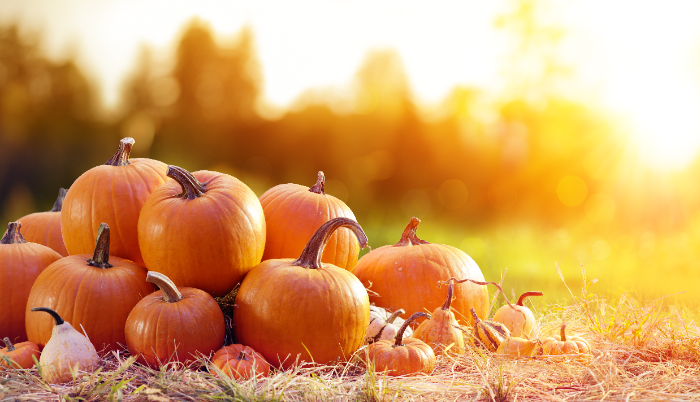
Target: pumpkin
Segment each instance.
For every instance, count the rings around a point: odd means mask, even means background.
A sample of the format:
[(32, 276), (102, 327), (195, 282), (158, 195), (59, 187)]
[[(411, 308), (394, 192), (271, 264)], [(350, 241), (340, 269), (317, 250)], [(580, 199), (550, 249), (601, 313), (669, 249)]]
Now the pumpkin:
[(589, 354), (591, 350), (590, 344), (584, 339), (578, 336), (566, 336), (565, 331), (566, 325), (564, 322), (560, 329), (560, 333), (558, 336), (546, 337), (541, 339), (541, 352), (537, 354), (548, 355), (579, 354)]
[(208, 171), (190, 172), (175, 166), (168, 166), (167, 176), (174, 178), (155, 190), (144, 204), (138, 224), (138, 236), (144, 260), (149, 270), (162, 273), (171, 279), (177, 286), (201, 289), (216, 297), (225, 296), (242, 280), (246, 273), (260, 262), (265, 245), (266, 227), (262, 207), (252, 190), (239, 180), (227, 174)]
[(494, 314), (493, 321), (503, 323), (510, 331), (512, 336), (517, 337), (524, 337), (530, 339), (537, 338), (538, 333), (537, 322), (531, 310), (522, 304), (525, 298), (532, 296), (543, 296), (542, 292), (533, 291), (523, 293), (519, 298), (515, 305), (503, 306)]
[[(319, 170), (316, 184), (310, 188), (305, 186), (290, 183), (278, 185), (265, 192), (260, 198), (264, 212), (267, 225), (267, 239), (262, 260), (297, 257), (304, 248), (308, 240), (321, 225), (331, 219), (338, 217), (345, 217), (356, 221), (352, 211), (343, 201), (331, 195), (325, 193), (325, 174)], [(344, 228), (335, 232), (328, 241), (322, 257), (322, 262), (331, 264), (352, 271), (357, 263), (359, 252), (359, 245), (355, 237), (350, 230)]]
[[(366, 343), (372, 343), (381, 340), (391, 340), (395, 338), (397, 332), (404, 320), (398, 317), (405, 312), (402, 308), (390, 314), (389, 314), (383, 309), (370, 305), (370, 322), (367, 329), (366, 338)], [(411, 336), (412, 332), (411, 328), (407, 327), (404, 334), (407, 337)]]
[[(417, 237), (416, 230), (420, 220), (414, 217), (406, 227), (399, 242), (392, 246), (384, 246), (373, 250), (361, 258), (353, 272), (367, 288), (374, 292), (369, 300), (379, 306), (393, 311), (402, 308), (407, 311), (416, 311), (431, 310), (443, 303), (445, 293), (438, 288), (438, 282), (450, 277), (471, 278), (477, 280), (484, 280), (483, 274), (473, 259), (459, 249), (446, 245), (429, 243)], [(455, 284), (454, 293), (455, 299), (451, 305), (455, 313), (471, 320), (469, 313), (470, 308), (474, 307), (479, 315), (487, 315), (489, 304), (488, 290), (483, 286), (469, 283)]]
[(448, 353), (456, 355), (462, 355), (465, 351), (465, 343), (464, 338), (454, 314), (450, 309), (453, 296), (454, 277), (447, 281), (448, 287), (447, 298), (442, 306), (433, 311), (431, 319), (422, 322), (413, 333), (413, 337), (421, 340), (428, 344), (436, 354), (444, 354)]
[(64, 257), (68, 255), (61, 232), (61, 213), (63, 202), (67, 192), (65, 188), (60, 188), (58, 197), (50, 211), (33, 213), (23, 217), (19, 220), (23, 223), (24, 238), (28, 241), (46, 246), (52, 249)]
[(481, 320), (474, 309), (470, 310), (474, 322), (473, 329), (473, 338), (477, 345), (493, 352), (496, 352), (504, 341), (510, 337), (510, 332), (504, 324), (488, 320)]
[(147, 281), (156, 284), (160, 289), (139, 301), (128, 316), (125, 328), (126, 343), (130, 353), (138, 358), (138, 361), (151, 367), (157, 367), (170, 361), (176, 361), (188, 364), (195, 360), (201, 355), (209, 355), (223, 346), (225, 330), (224, 316), (217, 303), (211, 295), (199, 289), (187, 287), (178, 289), (168, 277), (157, 272), (149, 271), (147, 275)]
[(93, 254), (82, 254), (65, 257), (52, 264), (41, 273), (34, 284), (28, 298), (26, 314), (26, 326), (29, 339), (41, 346), (45, 346), (51, 336), (53, 324), (50, 316), (31, 314), (31, 306), (49, 307), (77, 327), (82, 329), (98, 349), (121, 350), (125, 344), (124, 328), (127, 317), (132, 309), (141, 299), (155, 290), (153, 286), (146, 282), (147, 269), (131, 261), (110, 255), (111, 243), (110, 227), (105, 222), (98, 228), (97, 241)]
[(430, 318), (429, 314), (422, 312), (416, 312), (407, 319), (398, 331), (395, 341), (389, 340), (381, 340), (368, 346), (367, 351), (369, 362), (373, 362), (376, 372), (385, 372), (391, 376), (399, 376), (418, 373), (431, 374), (435, 367), (436, 358), (432, 348), (428, 344), (417, 338), (404, 338), (403, 333), (410, 323), (419, 317)]
[(362, 247), (367, 246), (367, 238), (359, 224), (351, 219), (341, 217), (333, 219), (323, 224), (311, 238), (298, 259), (280, 259), (266, 260), (251, 270), (242, 282), (236, 298), (233, 316), (236, 339), (260, 352), (273, 365), (287, 369), (294, 366), (296, 359), (324, 364), (349, 358), (364, 342), (364, 338), (369, 321), (369, 299), (364, 286), (354, 275), (346, 270), (321, 261), (323, 249), (334, 231), (341, 227), (348, 227), (353, 231)]
[(541, 349), (542, 344), (540, 340), (531, 340), (519, 337), (512, 336), (505, 339), (499, 346), (496, 353), (516, 357), (529, 357), (537, 354)]
[(10, 222), (4, 235), (0, 240), (0, 283), (2, 287), (0, 294), (0, 331), (13, 342), (20, 342), (28, 340), (25, 325), (25, 310), (32, 285), (43, 270), (48, 266), (61, 258), (61, 255), (48, 247), (39, 244), (27, 242), (23, 237), (20, 231), (22, 224), (18, 222)]
[(211, 359), (212, 365), (219, 369), (223, 373), (234, 379), (249, 379), (252, 377), (268, 377), (270, 372), (270, 366), (260, 354), (250, 347), (239, 344), (233, 344), (222, 348), (217, 351)]
[(31, 368), (35, 365), (34, 361), (35, 357), (38, 360), (40, 356), (39, 347), (32, 342), (22, 342), (17, 344), (13, 344), (7, 336), (3, 340), (6, 346), (6, 347), (0, 350), (0, 372), (3, 368), (12, 368), (27, 369)]
[(95, 234), (100, 224), (105, 222), (114, 230), (111, 248), (112, 255), (130, 260), (142, 265), (144, 264), (139, 247), (137, 232), (138, 217), (143, 204), (152, 191), (166, 180), (167, 165), (155, 160), (144, 158), (129, 159), (129, 155), (134, 142), (133, 138), (125, 138), (120, 141), (119, 150), (103, 165), (95, 167), (82, 174), (72, 185), (64, 200), (61, 215), (61, 230), (66, 249), (70, 255), (92, 253), (96, 240)]
[(49, 383), (63, 383), (72, 381), (79, 371), (92, 372), (98, 368), (99, 357), (92, 343), (82, 334), (74, 329), (70, 323), (63, 320), (59, 314), (50, 308), (42, 307), (35, 307), (30, 310), (34, 312), (48, 312), (55, 322), (50, 339), (44, 347), (39, 361), (42, 368), (42, 374), (45, 381)]

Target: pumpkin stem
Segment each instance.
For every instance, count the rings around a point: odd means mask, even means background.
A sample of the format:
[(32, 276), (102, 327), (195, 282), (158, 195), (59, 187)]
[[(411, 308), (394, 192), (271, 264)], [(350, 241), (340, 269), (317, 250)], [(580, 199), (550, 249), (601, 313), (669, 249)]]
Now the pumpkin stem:
[(4, 337), (3, 340), (6, 346), (8, 352), (16, 350), (16, 348), (12, 343), (9, 338), (10, 337)]
[(454, 280), (456, 284), (457, 283), (462, 283), (466, 281), (467, 281), (480, 285), (486, 285), (491, 284), (496, 286), (500, 291), (506, 301), (507, 305), (513, 308), (512, 304), (509, 301), (505, 293), (499, 284), (494, 282), (482, 282), (467, 278), (466, 279), (458, 280), (455, 278), (450, 278), (450, 280)]
[(418, 238), (416, 234), (417, 227), (421, 220), (415, 217), (412, 217), (409, 223), (403, 231), (400, 241), (393, 246), (407, 246), (425, 244), (429, 244), (429, 242), (423, 240)]
[(405, 313), (405, 310), (404, 309), (400, 309), (395, 311), (385, 320), (386, 325), (387, 324), (392, 324), (396, 318), (400, 316), (401, 314)]
[(474, 325), (475, 327), (477, 323), (481, 321), (481, 320), (476, 313), (476, 312), (474, 308), (475, 307), (471, 307), (470, 312), (474, 320)]
[(309, 191), (317, 194), (321, 194), (325, 195), (325, 176), (323, 172), (324, 171), (319, 171), (317, 180), (316, 184), (309, 189)]
[(21, 222), (17, 221), (8, 223), (8, 228), (4, 235), (0, 240), (0, 244), (14, 244), (27, 243), (27, 242), (22, 235), (20, 231), (21, 226)]
[(565, 332), (566, 323), (562, 323), (562, 325), (560, 331), (560, 337), (562, 342), (564, 342), (566, 341), (566, 337)]
[(394, 347), (402, 346), (403, 336), (405, 330), (411, 322), (420, 317), (426, 318), (427, 319), (431, 319), (431, 315), (425, 312), (416, 312), (409, 317), (402, 325), (397, 332), (395, 339)]
[(57, 312), (49, 308), (45, 307), (35, 307), (30, 309), (32, 310), (30, 311), (40, 311), (49, 313), (54, 319), (55, 321), (55, 325), (61, 325), (65, 323), (65, 322)]
[(101, 223), (98, 229), (96, 244), (92, 258), (87, 260), (88, 265), (104, 269), (112, 267), (114, 265), (109, 264), (110, 238), (110, 228), (107, 223)]
[(366, 235), (359, 224), (355, 221), (351, 219), (343, 217), (339, 217), (330, 220), (320, 226), (307, 243), (299, 258), (291, 263), (293, 265), (313, 269), (318, 269), (322, 267), (321, 259), (324, 248), (330, 237), (336, 229), (343, 227), (350, 229), (354, 233), (358, 240), (362, 249), (368, 245), (368, 240)]
[(242, 361), (247, 361), (250, 359), (247, 359), (247, 354), (243, 351), (241, 351), (239, 355), (236, 359), (239, 361), (244, 360)]
[(168, 303), (175, 303), (183, 299), (182, 295), (173, 282), (166, 276), (164, 274), (153, 271), (148, 271), (146, 281), (155, 284), (162, 291), (163, 295), (163, 300)]
[(59, 212), (62, 210), (62, 206), (66, 195), (68, 190), (63, 188), (60, 188), (58, 197), (53, 207), (50, 211), (51, 212)]
[(543, 293), (539, 291), (530, 291), (522, 294), (520, 296), (517, 302), (516, 301), (516, 305), (521, 306), (523, 306), (523, 303), (526, 298), (532, 296), (543, 296)]
[(180, 198), (195, 199), (204, 195), (206, 191), (206, 185), (198, 181), (191, 173), (184, 169), (179, 167), (170, 165), (168, 167), (167, 176), (172, 178), (180, 184), (182, 188), (182, 192), (176, 196)]
[(130, 164), (129, 158), (131, 150), (135, 141), (132, 137), (127, 137), (120, 140), (119, 147), (117, 151), (104, 165), (119, 166), (126, 166)]
[(448, 284), (448, 293), (447, 298), (445, 302), (442, 307), (443, 310), (449, 310), (451, 305), (451, 301), (453, 297), (453, 292), (454, 282), (455, 278), (451, 278), (447, 281), (439, 281), (438, 284)]

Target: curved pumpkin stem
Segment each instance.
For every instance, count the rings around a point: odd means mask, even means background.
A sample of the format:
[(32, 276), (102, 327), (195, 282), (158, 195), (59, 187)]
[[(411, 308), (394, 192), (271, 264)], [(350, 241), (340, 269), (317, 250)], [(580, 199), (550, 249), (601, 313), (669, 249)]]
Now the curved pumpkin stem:
[(511, 303), (509, 301), (505, 293), (499, 284), (494, 282), (483, 282), (474, 280), (467, 278), (461, 280), (457, 280), (457, 279), (453, 277), (454, 278), (450, 278), (450, 280), (454, 280), (454, 283), (462, 283), (467, 281), (480, 285), (486, 285), (491, 284), (496, 286), (500, 291), (506, 301), (506, 302), (511, 308), (513, 307)]
[(162, 291), (163, 295), (163, 300), (168, 303), (175, 303), (183, 299), (182, 295), (173, 282), (166, 276), (164, 274), (153, 271), (148, 271), (146, 281), (155, 284)]
[(562, 325), (560, 331), (560, 337), (562, 342), (564, 342), (566, 341), (566, 337), (565, 333), (566, 323), (562, 323)]
[(17, 221), (8, 223), (8, 228), (4, 235), (0, 240), (0, 244), (14, 244), (27, 243), (27, 242), (22, 235), (20, 231), (21, 226), (21, 222)]
[(10, 337), (5, 337), (4, 336), (3, 341), (5, 344), (8, 352), (16, 350), (16, 348), (12, 343), (9, 338)]
[(58, 197), (53, 207), (49, 212), (59, 212), (62, 210), (62, 206), (66, 195), (68, 190), (63, 188), (60, 188)]
[(307, 243), (299, 258), (291, 263), (293, 265), (313, 269), (317, 269), (322, 267), (321, 257), (326, 244), (335, 230), (341, 227), (345, 227), (349, 229), (354, 233), (358, 240), (361, 248), (367, 247), (368, 243), (367, 237), (360, 225), (355, 221), (351, 219), (343, 217), (339, 217), (330, 220), (320, 226)]
[(325, 195), (325, 176), (323, 172), (324, 171), (320, 171), (319, 170), (316, 184), (309, 189), (309, 191), (317, 194), (321, 194)]
[(45, 307), (35, 307), (30, 309), (32, 310), (30, 311), (37, 311), (46, 312), (50, 314), (54, 319), (55, 323), (56, 326), (61, 325), (65, 323), (65, 322), (57, 312), (52, 309)]
[(421, 221), (417, 217), (412, 217), (409, 223), (403, 231), (400, 241), (393, 246), (407, 246), (425, 244), (431, 244), (428, 242), (418, 238), (416, 234), (417, 227)]
[(400, 316), (401, 314), (405, 313), (405, 310), (404, 309), (400, 309), (395, 311), (385, 320), (386, 325), (387, 324), (392, 324), (396, 318)]
[(431, 315), (425, 312), (416, 312), (409, 317), (402, 325), (399, 329), (396, 334), (395, 341), (393, 347), (402, 346), (403, 336), (405, 330), (411, 322), (418, 318), (422, 317), (427, 319), (431, 319)]
[(96, 244), (92, 258), (87, 261), (88, 265), (105, 269), (110, 268), (114, 265), (109, 264), (110, 238), (110, 228), (107, 223), (101, 223), (98, 229)]
[(168, 167), (167, 176), (172, 178), (180, 184), (182, 188), (182, 192), (176, 196), (180, 198), (195, 199), (204, 195), (206, 191), (206, 185), (198, 181), (191, 173), (184, 169), (176, 166), (170, 165)]
[(105, 163), (105, 165), (118, 166), (126, 166), (130, 164), (129, 158), (131, 150), (135, 141), (132, 137), (127, 137), (120, 140), (119, 148), (115, 154)]
[(442, 307), (443, 310), (449, 310), (451, 305), (452, 297), (453, 299), (454, 284), (455, 278), (451, 278), (447, 281), (439, 281), (438, 284), (448, 284), (448, 293), (447, 298), (445, 302)]
[(520, 306), (524, 306), (523, 303), (526, 298), (532, 296), (543, 296), (543, 292), (537, 291), (530, 291), (522, 294), (520, 296), (517, 302), (516, 301), (516, 305)]

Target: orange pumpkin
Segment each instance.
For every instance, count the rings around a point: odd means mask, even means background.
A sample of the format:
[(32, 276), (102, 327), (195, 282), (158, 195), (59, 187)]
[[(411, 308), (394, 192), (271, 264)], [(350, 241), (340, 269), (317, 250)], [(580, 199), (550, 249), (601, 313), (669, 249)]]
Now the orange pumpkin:
[(32, 342), (23, 342), (13, 345), (9, 338), (5, 337), (3, 340), (6, 346), (6, 347), (0, 350), (0, 371), (4, 368), (9, 368), (30, 369), (35, 365), (34, 358), (39, 359), (40, 355), (39, 347)]
[(448, 353), (456, 355), (460, 355), (464, 353), (465, 349), (465, 343), (463, 334), (453, 312), (450, 311), (453, 294), (453, 290), (455, 279), (447, 280), (448, 286), (447, 298), (442, 306), (433, 311), (431, 319), (422, 322), (414, 332), (413, 337), (421, 340), (428, 344), (436, 354)]
[(549, 355), (578, 354), (587, 354), (591, 353), (591, 346), (586, 340), (578, 336), (571, 336), (567, 337), (565, 333), (566, 324), (564, 323), (561, 327), (559, 336), (546, 337), (541, 339), (541, 352), (537, 350), (536, 354)]
[[(459, 249), (446, 245), (429, 243), (417, 237), (416, 230), (420, 220), (413, 217), (401, 236), (401, 240), (393, 246), (384, 246), (373, 250), (361, 258), (353, 273), (372, 291), (379, 295), (370, 295), (370, 301), (381, 307), (391, 310), (402, 308), (408, 311), (422, 311), (442, 304), (444, 300), (444, 292), (439, 289), (438, 282), (450, 277), (467, 278), (484, 281), (483, 274), (473, 259)], [(468, 283), (463, 283), (454, 286), (455, 300), (450, 304), (457, 314), (471, 320), (470, 308), (474, 307), (478, 314), (482, 316), (486, 315), (489, 307), (488, 291), (485, 286)]]
[(23, 237), (20, 231), (22, 224), (18, 222), (10, 222), (7, 230), (0, 241), (0, 283), (2, 287), (0, 294), (0, 331), (13, 342), (20, 342), (28, 340), (25, 325), (25, 310), (32, 285), (43, 270), (48, 266), (61, 258), (60, 254), (49, 248), (39, 244), (27, 242)]
[(270, 372), (270, 366), (260, 354), (250, 347), (239, 344), (234, 344), (219, 349), (214, 355), (211, 360), (212, 364), (225, 374), (234, 379), (249, 379), (254, 376), (259, 377), (268, 377)]
[(523, 337), (527, 339), (533, 339), (537, 337), (538, 333), (537, 322), (532, 311), (528, 307), (524, 306), (523, 302), (527, 297), (534, 296), (542, 296), (543, 292), (534, 291), (522, 293), (515, 305), (506, 305), (501, 307), (494, 315), (493, 320), (494, 321), (503, 323), (511, 332), (511, 336), (518, 337)]
[(72, 185), (64, 201), (61, 213), (61, 227), (63, 239), (69, 255), (92, 253), (96, 240), (95, 234), (100, 224), (105, 222), (113, 229), (111, 249), (112, 255), (130, 260), (142, 265), (144, 264), (139, 247), (137, 233), (138, 218), (143, 204), (152, 191), (166, 180), (167, 165), (155, 160), (143, 158), (129, 159), (129, 154), (134, 142), (133, 138), (125, 138), (120, 141), (119, 149), (104, 165), (95, 167), (82, 174)]
[(82, 254), (65, 257), (52, 264), (41, 273), (32, 287), (26, 306), (26, 326), (29, 339), (42, 347), (49, 341), (54, 325), (51, 316), (44, 314), (32, 314), (31, 307), (42, 306), (50, 308), (86, 334), (97, 349), (120, 350), (125, 343), (124, 329), (126, 320), (132, 308), (144, 297), (153, 291), (154, 287), (146, 281), (147, 269), (131, 261), (110, 255), (110, 227), (103, 223), (98, 230), (97, 241), (93, 255)]
[[(267, 239), (262, 260), (286, 258), (294, 258), (299, 255), (304, 248), (308, 240), (321, 225), (331, 219), (338, 217), (345, 217), (356, 221), (354, 214), (344, 202), (333, 196), (325, 193), (325, 178), (324, 173), (320, 171), (315, 185), (311, 188), (295, 184), (283, 184), (275, 186), (264, 193), (260, 198), (264, 212), (267, 225)], [(323, 253), (322, 261), (352, 271), (357, 263), (359, 251), (359, 245), (355, 237), (350, 230), (342, 228), (332, 235)]]
[(266, 260), (250, 271), (241, 284), (236, 298), (233, 317), (236, 339), (260, 352), (269, 363), (286, 369), (292, 367), (297, 359), (324, 364), (349, 358), (363, 343), (370, 316), (368, 295), (364, 287), (356, 277), (346, 270), (320, 261), (325, 244), (337, 228), (346, 227), (351, 229), (363, 247), (367, 245), (367, 238), (358, 223), (348, 218), (334, 218), (321, 226), (311, 238), (298, 260), (284, 259)]
[(139, 241), (144, 259), (149, 270), (162, 273), (170, 278), (177, 286), (192, 287), (203, 290), (216, 297), (226, 295), (242, 280), (246, 273), (260, 262), (265, 245), (266, 227), (262, 208), (255, 194), (243, 183), (230, 175), (208, 171), (190, 172), (175, 166), (169, 166), (167, 175), (173, 179), (155, 190), (145, 203), (138, 224)]
[(370, 344), (367, 349), (369, 361), (374, 363), (376, 372), (385, 372), (391, 376), (399, 376), (417, 373), (431, 374), (435, 367), (436, 358), (432, 348), (428, 344), (417, 338), (403, 338), (403, 334), (405, 329), (411, 322), (420, 317), (426, 318), (430, 318), (429, 314), (422, 312), (416, 312), (407, 319), (397, 333), (395, 340), (383, 340)]
[(140, 363), (153, 367), (172, 361), (182, 362), (188, 364), (203, 355), (208, 356), (223, 346), (225, 330), (224, 317), (222, 312), (214, 298), (203, 290), (186, 287), (178, 289), (168, 277), (156, 272), (149, 271), (147, 277), (148, 281), (157, 285), (161, 289), (142, 299), (132, 310), (127, 319), (125, 329), (126, 343), (131, 354), (137, 356)]
[(68, 255), (61, 232), (61, 213), (63, 202), (67, 192), (65, 188), (60, 188), (58, 197), (52, 209), (47, 212), (39, 212), (30, 214), (20, 219), (24, 227), (23, 231), (24, 238), (28, 241), (46, 246), (57, 252), (64, 257)]

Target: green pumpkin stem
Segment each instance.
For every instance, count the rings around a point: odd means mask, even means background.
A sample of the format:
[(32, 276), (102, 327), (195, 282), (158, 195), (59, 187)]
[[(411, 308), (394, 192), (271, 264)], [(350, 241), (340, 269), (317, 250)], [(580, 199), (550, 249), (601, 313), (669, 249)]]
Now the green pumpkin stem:
[(107, 223), (101, 223), (98, 229), (96, 244), (92, 258), (87, 260), (88, 265), (105, 269), (110, 268), (114, 265), (109, 264), (110, 240), (110, 228)]
[(417, 228), (421, 220), (415, 217), (412, 217), (409, 223), (403, 231), (400, 241), (393, 246), (407, 246), (425, 244), (431, 244), (428, 242), (418, 238), (416, 234)]
[(49, 212), (59, 212), (62, 210), (62, 206), (66, 195), (68, 190), (63, 188), (60, 188), (58, 197), (53, 207)]
[(195, 199), (204, 195), (207, 192), (206, 185), (198, 181), (191, 173), (184, 169), (176, 166), (170, 165), (168, 167), (167, 176), (172, 178), (180, 184), (182, 188), (182, 192), (176, 196), (180, 198)]
[(49, 308), (45, 307), (35, 307), (30, 309), (32, 310), (30, 311), (37, 311), (46, 312), (50, 314), (54, 319), (55, 323), (56, 326), (61, 325), (65, 323), (65, 322), (57, 312)]
[(10, 352), (16, 350), (16, 347), (14, 346), (9, 338), (10, 337), (4, 337), (3, 340), (6, 346), (8, 352)]
[(537, 291), (530, 291), (522, 294), (520, 296), (517, 302), (516, 301), (516, 305), (520, 306), (524, 306), (523, 303), (526, 298), (532, 296), (543, 296), (543, 292)]
[(466, 279), (458, 280), (454, 277), (449, 279), (456, 281), (453, 283), (462, 283), (468, 281), (476, 284), (485, 286), (486, 285), (490, 284), (494, 285), (499, 289), (505, 300), (508, 305), (512, 308), (513, 308), (512, 304), (509, 301), (505, 293), (499, 284), (494, 282), (482, 282), (467, 278)]
[(173, 282), (166, 276), (164, 274), (153, 271), (148, 271), (146, 281), (155, 284), (162, 291), (163, 295), (163, 300), (168, 303), (174, 303), (178, 302), (184, 298)]
[(565, 333), (566, 323), (563, 323), (560, 330), (560, 337), (562, 342), (566, 342), (566, 337)]
[(405, 321), (396, 333), (395, 340), (393, 347), (402, 346), (403, 336), (405, 330), (411, 322), (421, 317), (428, 319), (431, 319), (431, 315), (425, 312), (416, 312), (407, 319)]
[(0, 244), (14, 244), (27, 243), (27, 242), (22, 235), (20, 231), (21, 225), (22, 224), (18, 221), (14, 222), (8, 222), (8, 228), (4, 235), (0, 240)]
[(442, 307), (442, 310), (450, 310), (451, 302), (453, 297), (454, 287), (454, 282), (455, 278), (451, 278), (447, 281), (439, 281), (438, 284), (447, 284), (448, 286), (448, 293), (447, 298)]
[(400, 315), (405, 313), (405, 310), (403, 309), (399, 309), (395, 311), (385, 320), (386, 325), (387, 324), (392, 324), (395, 320), (395, 319), (399, 317)]
[(120, 140), (119, 148), (115, 154), (105, 163), (105, 165), (118, 166), (126, 166), (130, 164), (129, 158), (131, 150), (135, 141), (132, 137), (127, 137)]
[(317, 194), (321, 194), (325, 195), (325, 176), (323, 172), (324, 171), (319, 171), (317, 180), (316, 184), (309, 189), (309, 191)]
[(326, 244), (335, 230), (342, 227), (346, 227), (352, 231), (358, 239), (361, 248), (368, 246), (368, 240), (366, 235), (359, 224), (355, 221), (351, 219), (343, 217), (339, 217), (330, 220), (320, 226), (307, 243), (299, 258), (291, 263), (293, 265), (313, 269), (318, 269), (322, 267), (321, 257)]

